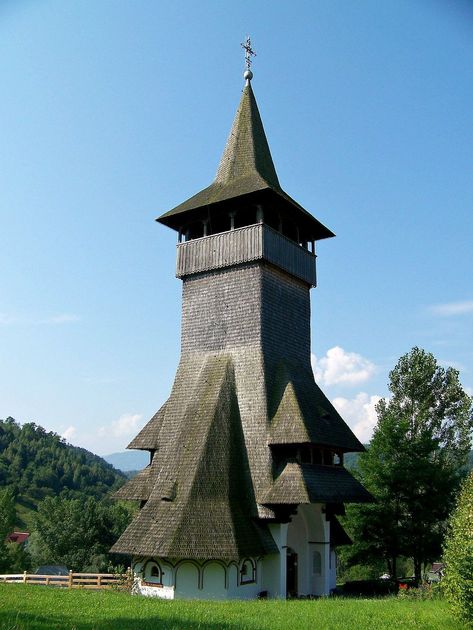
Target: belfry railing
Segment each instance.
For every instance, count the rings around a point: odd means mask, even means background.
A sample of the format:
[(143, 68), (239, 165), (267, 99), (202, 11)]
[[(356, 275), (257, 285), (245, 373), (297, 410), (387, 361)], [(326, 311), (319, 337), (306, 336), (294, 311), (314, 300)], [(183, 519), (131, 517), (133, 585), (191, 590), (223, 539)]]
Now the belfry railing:
[(177, 244), (177, 253), (176, 274), (179, 278), (198, 273), (259, 260), (265, 260), (286, 272), (306, 282), (311, 286), (316, 286), (316, 256), (305, 248), (264, 223), (260, 223), (192, 240)]

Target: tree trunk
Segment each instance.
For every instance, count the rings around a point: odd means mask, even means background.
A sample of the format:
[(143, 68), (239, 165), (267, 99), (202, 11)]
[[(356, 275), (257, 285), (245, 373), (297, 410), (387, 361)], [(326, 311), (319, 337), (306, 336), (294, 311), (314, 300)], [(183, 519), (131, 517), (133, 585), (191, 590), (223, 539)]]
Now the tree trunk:
[(421, 584), (422, 578), (422, 562), (420, 558), (415, 557), (413, 558), (414, 564), (414, 571), (415, 581), (417, 586)]
[(397, 578), (397, 560), (396, 556), (393, 556), (391, 560), (391, 570), (392, 568), (391, 577), (394, 580), (398, 579)]

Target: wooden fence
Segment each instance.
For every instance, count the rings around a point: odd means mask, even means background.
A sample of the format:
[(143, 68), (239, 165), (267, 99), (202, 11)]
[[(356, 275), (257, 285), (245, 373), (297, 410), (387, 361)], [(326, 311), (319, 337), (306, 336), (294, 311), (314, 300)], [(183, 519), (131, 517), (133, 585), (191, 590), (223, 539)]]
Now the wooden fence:
[(26, 572), (18, 574), (10, 574), (0, 575), (0, 583), (12, 583), (33, 584), (53, 586), (68, 588), (103, 589), (123, 586), (131, 582), (132, 574), (130, 570), (124, 574), (107, 574), (85, 573), (73, 573), (72, 571), (67, 575), (45, 575), (29, 574)]

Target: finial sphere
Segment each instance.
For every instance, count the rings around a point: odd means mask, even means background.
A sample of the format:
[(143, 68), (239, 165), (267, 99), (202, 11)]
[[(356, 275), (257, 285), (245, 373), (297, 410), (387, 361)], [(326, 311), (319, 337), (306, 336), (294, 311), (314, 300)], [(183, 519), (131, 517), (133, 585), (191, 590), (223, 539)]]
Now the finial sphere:
[(253, 79), (253, 74), (251, 70), (246, 70), (243, 76), (245, 80), (251, 81), (252, 77)]

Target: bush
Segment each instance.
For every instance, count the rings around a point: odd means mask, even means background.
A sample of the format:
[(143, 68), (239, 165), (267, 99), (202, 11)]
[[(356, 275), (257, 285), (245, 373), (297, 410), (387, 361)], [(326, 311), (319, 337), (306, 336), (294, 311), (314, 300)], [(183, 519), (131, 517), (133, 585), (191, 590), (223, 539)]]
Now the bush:
[(437, 584), (432, 585), (430, 584), (424, 584), (417, 588), (413, 587), (405, 588), (399, 588), (398, 595), (399, 599), (416, 600), (427, 600), (438, 599), (442, 597), (441, 587)]
[(473, 627), (473, 472), (463, 483), (456, 508), (451, 517), (444, 552), (444, 559), (446, 566), (446, 571), (442, 583), (444, 591), (456, 615), (465, 622)]

